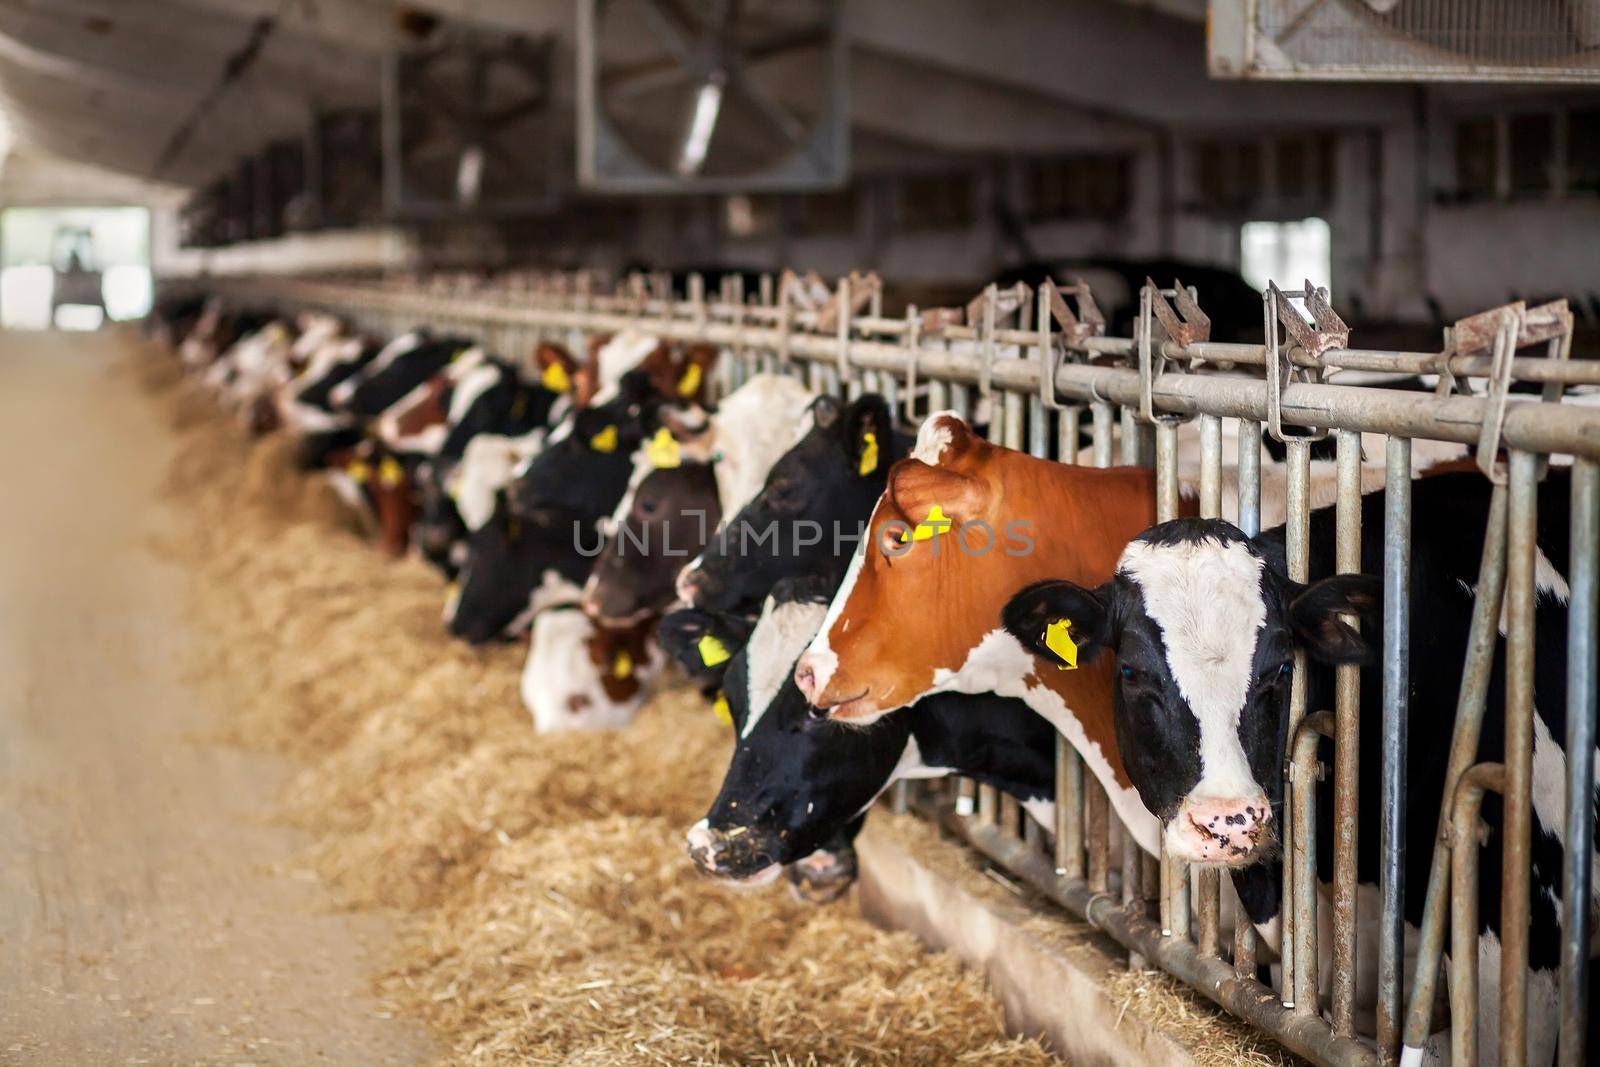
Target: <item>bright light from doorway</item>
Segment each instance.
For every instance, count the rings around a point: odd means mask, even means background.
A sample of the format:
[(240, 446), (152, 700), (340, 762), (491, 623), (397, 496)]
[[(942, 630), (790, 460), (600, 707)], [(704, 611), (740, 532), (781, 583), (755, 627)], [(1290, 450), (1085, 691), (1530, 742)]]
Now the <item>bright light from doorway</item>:
[(1254, 221), (1245, 223), (1241, 230), (1241, 252), (1240, 271), (1245, 280), (1256, 289), (1265, 290), (1269, 281), (1276, 282), (1281, 289), (1297, 290), (1308, 280), (1320, 287), (1331, 286), (1331, 229), (1324, 219), (1314, 217), (1290, 222)]

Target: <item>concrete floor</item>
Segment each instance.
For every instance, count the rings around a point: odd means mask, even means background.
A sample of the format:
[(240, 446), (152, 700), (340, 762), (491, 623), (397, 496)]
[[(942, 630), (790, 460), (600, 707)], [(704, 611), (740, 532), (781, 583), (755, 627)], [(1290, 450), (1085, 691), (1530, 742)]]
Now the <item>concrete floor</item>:
[(381, 963), (386, 931), (379, 919), (337, 913), (327, 892), (311, 878), (287, 873), (303, 840), (267, 821), (286, 764), (198, 741), (216, 720), (205, 696), (182, 682), (184, 576), (145, 547), (172, 517), (155, 496), (173, 441), (132, 377), (114, 370), (126, 343), (108, 335), (0, 334), (0, 1064), (399, 1064), (431, 1061), (437, 1051), (424, 1031), (390, 1015), (372, 993), (370, 975)]

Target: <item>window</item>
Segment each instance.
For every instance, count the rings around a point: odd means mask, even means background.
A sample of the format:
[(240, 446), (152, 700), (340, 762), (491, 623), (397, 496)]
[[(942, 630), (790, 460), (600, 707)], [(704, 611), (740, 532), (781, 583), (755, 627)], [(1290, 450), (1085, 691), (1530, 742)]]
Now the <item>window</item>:
[(1568, 149), (1568, 193), (1592, 195), (1600, 192), (1600, 107), (1572, 110), (1568, 115), (1567, 141)]
[(1553, 173), (1555, 152), (1554, 113), (1545, 112), (1512, 115), (1508, 124), (1508, 143), (1510, 167), (1510, 191), (1513, 196), (1549, 195), (1554, 189)]
[(772, 235), (780, 230), (782, 213), (780, 200), (773, 196), (732, 195), (724, 200), (724, 228), (730, 237), (753, 239)]
[(1290, 218), (1324, 210), (1333, 193), (1334, 138), (1321, 132), (1252, 139), (1201, 141), (1190, 148), (1191, 209), (1222, 215), (1274, 214)]
[(967, 228), (975, 222), (975, 182), (970, 172), (910, 177), (902, 180), (899, 192), (899, 222), (906, 231), (922, 231)]
[(1245, 223), (1241, 229), (1241, 274), (1249, 284), (1264, 291), (1269, 280), (1275, 282), (1283, 289), (1299, 289), (1306, 279), (1321, 287), (1331, 284), (1331, 229), (1324, 219), (1312, 217), (1293, 222), (1255, 221)]
[(1496, 126), (1494, 119), (1476, 119), (1457, 123), (1455, 143), (1457, 196), (1463, 199), (1487, 199), (1495, 196), (1496, 186), (1497, 145)]
[(1024, 208), (1027, 218), (1034, 221), (1079, 218), (1120, 218), (1126, 214), (1130, 199), (1131, 163), (1127, 157), (1098, 155), (1029, 161), (1024, 174)]
[(847, 234), (855, 232), (859, 199), (855, 188), (851, 187), (834, 192), (806, 195), (801, 201), (802, 228), (804, 233), (813, 235), (832, 234)]

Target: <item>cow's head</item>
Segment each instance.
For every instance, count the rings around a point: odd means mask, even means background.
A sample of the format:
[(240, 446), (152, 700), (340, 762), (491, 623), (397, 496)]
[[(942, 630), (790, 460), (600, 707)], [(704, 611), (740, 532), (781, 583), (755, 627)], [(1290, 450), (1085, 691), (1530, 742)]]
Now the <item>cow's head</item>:
[[(1057, 464), (987, 443), (952, 413), (938, 413), (925, 421), (910, 457), (893, 465), (885, 491), (820, 631), (796, 666), (796, 681), (813, 705), (835, 717), (864, 723), (936, 691), (1004, 692), (1020, 679), (1029, 657), (999, 626), (1000, 611), (1010, 591), (1051, 575), (1056, 566), (1097, 581), (1111, 573), (1120, 548), (1153, 519), (1153, 476), (1141, 468), (1090, 470)], [(1104, 686), (1108, 681), (1083, 672), (1064, 683), (1067, 688)]]
[(588, 564), (577, 550), (574, 518), (552, 511), (528, 519), (511, 513), (501, 494), (491, 518), (467, 537), (467, 553), (456, 584), (446, 603), (444, 618), (450, 633), (477, 645), (520, 633), (539, 610), (553, 603), (575, 599)]
[(583, 593), (583, 610), (605, 626), (628, 626), (669, 606), (674, 598), (674, 580), (685, 560), (699, 552), (720, 519), (716, 484), (711, 464), (683, 461), (665, 429), (635, 457), (642, 473), (624, 497), (606, 543), (595, 563)]
[(735, 732), (735, 750), (720, 792), (708, 813), (686, 836), (691, 859), (705, 872), (727, 880), (757, 885), (775, 878), (785, 865), (797, 864), (791, 879), (808, 899), (818, 900), (842, 891), (855, 874), (849, 847), (865, 810), (888, 783), (907, 745), (908, 727), (898, 720), (867, 731), (814, 719), (791, 677), (792, 664), (824, 615), (823, 586), (786, 582), (777, 586), (753, 632), (743, 618), (688, 609), (667, 615), (660, 630), (664, 650), (703, 675), (722, 666), (720, 707)]
[(1161, 820), (1168, 852), (1189, 862), (1240, 867), (1256, 862), (1272, 845), (1281, 811), (1281, 782), (1293, 655), (1298, 647), (1325, 664), (1361, 663), (1371, 657), (1368, 643), (1339, 616), (1368, 613), (1378, 605), (1379, 584), (1367, 575), (1341, 575), (1303, 586), (1277, 573), (1262, 550), (1235, 527), (1219, 520), (1180, 519), (1155, 526), (1128, 544), (1111, 579), (1092, 589), (1069, 581), (1042, 581), (1017, 594), (1004, 609), (1006, 629), (1045, 661), (1059, 665), (1065, 653), (1084, 663), (1109, 648), (1116, 662), (1115, 729), (1122, 761), (1145, 806)]
[(890, 466), (905, 455), (909, 441), (893, 432), (888, 406), (880, 395), (868, 394), (845, 406), (832, 397), (822, 397), (811, 403), (811, 428), (774, 464), (758, 494), (732, 517), (677, 580), (679, 597), (708, 611), (756, 610), (769, 591), (782, 579), (809, 574), (821, 575), (836, 586), (845, 568), (858, 529), (882, 494)]
[(646, 370), (638, 369), (624, 375), (609, 398), (573, 413), (550, 433), (546, 447), (518, 475), (509, 490), (509, 502), (518, 513), (531, 518), (543, 510), (562, 509), (598, 519), (611, 513), (627, 488), (633, 468), (632, 454), (659, 425), (659, 412), (665, 400)]
[(539, 733), (616, 729), (629, 725), (648, 694), (648, 685), (661, 664), (661, 655), (651, 639), (654, 616), (632, 627), (617, 629), (601, 628), (570, 604), (541, 611), (534, 619), (529, 653), (521, 680), (521, 695)]

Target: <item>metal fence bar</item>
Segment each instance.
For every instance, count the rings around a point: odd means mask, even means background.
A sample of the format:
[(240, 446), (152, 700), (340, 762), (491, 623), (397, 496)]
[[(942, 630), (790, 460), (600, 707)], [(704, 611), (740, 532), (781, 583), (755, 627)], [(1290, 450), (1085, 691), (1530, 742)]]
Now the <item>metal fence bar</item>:
[(1384, 548), (1384, 612), (1382, 753), (1383, 757), (1380, 809), (1380, 916), (1377, 931), (1377, 1036), (1379, 1049), (1390, 1063), (1399, 1056), (1403, 982), (1405, 861), (1405, 767), (1409, 705), (1411, 489), (1411, 441), (1392, 435), (1386, 441), (1386, 480)]
[[(1352, 665), (1336, 668), (1335, 710), (1334, 821), (1332, 896), (1333, 919), (1332, 970), (1332, 1013), (1335, 1032), (1341, 1036), (1354, 1035), (1356, 952), (1357, 827), (1360, 715), (1360, 667)], [(1337, 461), (1336, 535), (1336, 570), (1340, 573), (1358, 573), (1361, 569), (1361, 435), (1348, 430), (1336, 433)], [(1344, 617), (1349, 625), (1360, 626), (1357, 617)]]
[(1566, 830), (1563, 881), (1561, 976), (1561, 1025), (1559, 1057), (1560, 1067), (1578, 1067), (1587, 1063), (1588, 968), (1591, 925), (1590, 902), (1594, 837), (1592, 817), (1596, 698), (1597, 569), (1600, 565), (1600, 464), (1581, 459), (1574, 465), (1571, 504), (1571, 556), (1569, 582), (1567, 669), (1568, 698), (1566, 743), (1567, 765)]
[[(1285, 443), (1286, 511), (1286, 563), (1289, 579), (1301, 583), (1307, 582), (1309, 566), (1309, 443), (1292, 437)], [(1299, 972), (1301, 948), (1295, 889), (1299, 868), (1294, 862), (1286, 862), (1283, 869), (1281, 950), (1282, 972), (1280, 993), (1287, 1004), (1298, 1007), (1297, 992), (1301, 986)], [(1298, 648), (1294, 651), (1288, 729), (1291, 746), (1306, 712), (1307, 701), (1305, 652)], [(1286, 818), (1282, 830), (1284, 856), (1296, 857), (1298, 826), (1293, 818), (1296, 788), (1292, 775), (1287, 786)], [(1315, 938), (1314, 923), (1307, 936)], [(1308, 965), (1315, 968), (1314, 954)]]
[(1504, 1067), (1520, 1067), (1526, 1061), (1527, 974), (1533, 810), (1531, 796), (1533, 744), (1535, 572), (1538, 552), (1536, 520), (1539, 456), (1514, 449), (1510, 454), (1506, 607), (1506, 702), (1501, 944), (1500, 1013), (1500, 1064)]
[(1465, 771), (1453, 795), (1450, 829), (1452, 950), (1449, 988), (1451, 1009), (1452, 1063), (1478, 1064), (1479, 997), (1478, 992), (1478, 943), (1480, 936), (1477, 887), (1480, 849), (1486, 830), (1479, 818), (1484, 792), (1504, 790), (1504, 767), (1500, 764), (1478, 764)]

